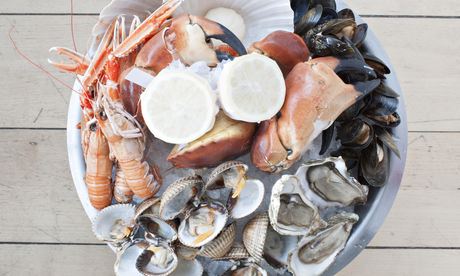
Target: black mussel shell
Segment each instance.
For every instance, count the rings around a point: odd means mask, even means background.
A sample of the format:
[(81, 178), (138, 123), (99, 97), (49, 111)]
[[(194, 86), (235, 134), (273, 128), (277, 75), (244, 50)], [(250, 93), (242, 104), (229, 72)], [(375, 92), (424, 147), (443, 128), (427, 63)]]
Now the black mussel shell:
[(369, 146), (369, 144), (373, 141), (374, 137), (374, 130), (372, 126), (363, 121), (359, 119), (354, 120), (350, 121), (339, 126), (337, 130), (337, 138), (341, 141), (342, 145), (348, 148), (363, 149)]
[(322, 16), (318, 24), (321, 25), (328, 22), (328, 21), (333, 20), (338, 18), (338, 15), (335, 9), (328, 8), (323, 6), (323, 11)]
[(360, 47), (364, 42), (367, 36), (368, 27), (369, 26), (365, 23), (358, 25), (355, 30), (354, 35), (352, 39), (352, 42), (358, 47)]
[[(364, 82), (370, 80), (376, 80), (377, 76), (374, 70), (370, 67), (363, 61), (358, 58), (346, 58), (342, 59), (338, 66), (336, 67), (335, 72), (341, 77), (343, 81), (347, 83)], [(355, 50), (352, 46), (351, 49), (354, 56), (356, 54)], [(374, 88), (374, 89), (380, 84), (380, 80)]]
[(399, 98), (400, 96), (398, 93), (384, 83), (382, 83), (378, 88), (374, 90), (374, 93), (377, 93), (388, 97)]
[(297, 24), (305, 14), (306, 14), (310, 7), (309, 2), (308, 0), (290, 0), (291, 8), (294, 12), (294, 23)]
[(348, 170), (351, 170), (355, 168), (358, 164), (359, 159), (362, 151), (352, 148), (341, 147), (340, 149), (331, 153), (331, 156), (336, 157), (340, 157), (340, 156), (345, 160)]
[(391, 72), (391, 70), (389, 68), (382, 60), (375, 56), (371, 54), (365, 53), (363, 56), (367, 64), (373, 68), (381, 77), (384, 77), (384, 75), (392, 73)]
[(344, 42), (333, 36), (317, 35), (312, 37), (309, 41), (308, 45), (311, 53), (313, 57), (335, 56), (342, 57), (354, 56), (354, 51), (352, 47), (348, 43)]
[(305, 35), (308, 31), (312, 29), (317, 25), (321, 18), (323, 11), (323, 7), (320, 5), (316, 5), (315, 7), (311, 9), (303, 16), (301, 18), (295, 25), (295, 33), (301, 36)]
[(334, 0), (310, 0), (310, 3), (313, 5), (321, 5), (325, 8), (331, 9), (335, 11), (337, 10), (336, 1)]
[(365, 116), (371, 117), (382, 116), (387, 116), (393, 114), (397, 111), (399, 104), (399, 99), (394, 97), (390, 97), (383, 95), (379, 93), (373, 93), (368, 104), (363, 112)]
[(357, 102), (342, 113), (337, 120), (337, 121), (341, 122), (345, 122), (353, 120), (355, 118), (357, 118), (360, 113), (365, 106), (367, 104), (363, 101), (365, 100), (364, 99), (357, 101)]
[(320, 155), (324, 155), (326, 153), (330, 146), (334, 137), (335, 129), (336, 122), (334, 122), (329, 128), (323, 131), (322, 136), (322, 145), (319, 153)]
[(394, 138), (391, 134), (391, 133), (381, 127), (375, 126), (374, 129), (377, 138), (389, 149), (394, 153), (395, 153), (398, 158), (402, 158), (398, 147)]
[(389, 171), (389, 158), (388, 149), (384, 147), (382, 143), (374, 140), (374, 142), (367, 148), (362, 151), (361, 157), (359, 162), (360, 166), (360, 175), (365, 182), (370, 185), (376, 187), (381, 187), (385, 185), (388, 179)]
[[(331, 20), (322, 25), (321, 26), (321, 32), (326, 35), (327, 35), (331, 34), (336, 36), (344, 30), (344, 28), (349, 27), (356, 27), (356, 24), (354, 20), (350, 19), (334, 19), (336, 20)], [(351, 36), (346, 38), (351, 39)]]
[(394, 113), (389, 115), (381, 116), (371, 116), (363, 117), (364, 120), (364, 118), (372, 124), (385, 128), (393, 128), (397, 127), (401, 123), (401, 119), (399, 114), (396, 112)]
[(350, 9), (346, 8), (347, 9), (344, 9), (338, 12), (338, 18), (343, 19), (350, 19), (355, 20), (355, 16), (354, 12)]

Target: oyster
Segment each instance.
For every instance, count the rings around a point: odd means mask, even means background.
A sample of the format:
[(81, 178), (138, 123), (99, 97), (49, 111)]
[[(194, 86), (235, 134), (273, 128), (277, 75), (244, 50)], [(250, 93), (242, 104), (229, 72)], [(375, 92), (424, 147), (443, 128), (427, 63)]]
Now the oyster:
[(288, 255), (288, 267), (289, 271), (298, 276), (311, 275), (321, 275), (334, 261), (336, 257), (345, 246), (351, 232), (353, 225), (360, 219), (356, 214), (348, 213), (342, 213), (331, 218), (328, 222), (328, 227), (312, 235), (305, 236), (299, 243), (294, 251)]
[(205, 187), (206, 190), (211, 190), (223, 188), (228, 188), (233, 190), (232, 197), (234, 198), (238, 197), (241, 191), (244, 187), (246, 182), (246, 173), (248, 170), (248, 166), (241, 162), (237, 161), (230, 161), (225, 163), (224, 163), (213, 170), (209, 177)]
[(301, 182), (298, 177), (290, 175), (284, 175), (277, 181), (273, 187), (272, 192), (269, 209), (270, 222), (274, 230), (283, 235), (305, 235), (323, 226), (324, 222), (320, 217), (319, 212), (317, 207), (307, 199), (304, 192), (301, 187)]
[(324, 160), (314, 161), (300, 167), (296, 174), (296, 175), (301, 181), (306, 191), (306, 196), (313, 202), (321, 208), (332, 207), (342, 207), (351, 206), (357, 204), (365, 204), (367, 200), (368, 187), (360, 184), (359, 182), (348, 174), (345, 162), (341, 157), (337, 158), (328, 158)]
[(164, 243), (159, 243), (155, 245), (151, 245), (143, 251), (136, 261), (136, 267), (138, 271), (147, 276), (163, 276), (170, 275), (176, 268), (178, 264), (178, 260), (176, 255), (172, 249), (168, 245)]
[(272, 267), (277, 268), (287, 268), (288, 254), (295, 249), (299, 240), (299, 236), (293, 236), (281, 235), (277, 232), (271, 227), (269, 227), (264, 247), (264, 253), (263, 257)]
[(265, 270), (258, 265), (254, 263), (248, 262), (243, 262), (238, 265), (234, 266), (228, 271), (224, 273), (224, 276), (267, 276), (268, 274)]
[(96, 216), (93, 222), (92, 229), (94, 234), (99, 240), (111, 243), (114, 247), (121, 247), (125, 243), (129, 241), (132, 235), (133, 229), (135, 225), (134, 223), (135, 209), (134, 205), (128, 204), (120, 204), (111, 206), (104, 209)]
[(203, 184), (203, 182), (200, 176), (193, 176), (182, 178), (176, 181), (167, 188), (162, 197), (159, 210), (160, 217), (164, 220), (171, 220), (178, 216), (179, 214), (187, 208), (187, 204), (192, 201), (200, 195)]
[(114, 271), (117, 276), (139, 276), (143, 275), (136, 269), (136, 263), (137, 259), (142, 253), (145, 249), (149, 247), (149, 243), (144, 240), (136, 240), (129, 244), (126, 244), (122, 250), (118, 252), (116, 261), (114, 267)]
[(245, 186), (241, 191), (237, 199), (231, 198), (228, 204), (228, 208), (230, 211), (231, 218), (238, 219), (248, 216), (258, 209), (262, 202), (264, 198), (265, 192), (264, 184), (260, 181), (255, 179), (247, 179)]
[(188, 211), (185, 218), (180, 224), (178, 232), (178, 236), (181, 243), (187, 246), (196, 248), (207, 244), (216, 238), (224, 228), (228, 218), (228, 211), (224, 206), (216, 202), (204, 203)]
[(171, 225), (164, 221), (153, 215), (144, 215), (137, 218), (137, 222), (145, 232), (145, 239), (151, 243), (155, 243), (160, 240), (170, 242), (174, 242), (177, 238), (177, 233), (175, 229)]
[(261, 262), (263, 253), (269, 222), (269, 218), (266, 213), (262, 213), (257, 215), (248, 222), (243, 231), (243, 243), (250, 255), (254, 258), (256, 262)]
[(215, 239), (201, 248), (199, 255), (210, 258), (214, 259), (223, 257), (229, 252), (233, 245), (235, 241), (236, 235), (236, 227), (234, 222), (221, 232), (222, 233)]

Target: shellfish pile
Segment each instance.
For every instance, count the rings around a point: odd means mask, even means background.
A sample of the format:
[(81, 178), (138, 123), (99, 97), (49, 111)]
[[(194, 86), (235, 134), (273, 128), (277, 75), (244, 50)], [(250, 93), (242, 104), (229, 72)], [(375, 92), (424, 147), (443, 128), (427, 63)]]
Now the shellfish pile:
[[(353, 213), (354, 206), (367, 204), (369, 186), (382, 187), (388, 180), (390, 152), (400, 155), (391, 133), (401, 120), (397, 113), (398, 95), (385, 84), (385, 76), (391, 72), (383, 61), (366, 51), (367, 24), (357, 24), (354, 13), (348, 9), (337, 11), (335, 1), (317, 0), (268, 1), (261, 6), (260, 1), (203, 1), (203, 7), (199, 9), (194, 0), (136, 1), (115, 0), (103, 10), (94, 31), (94, 43), (86, 56), (61, 47), (52, 50), (71, 59), (77, 64), (51, 63), (62, 70), (78, 73), (81, 86), (82, 121), (80, 125), (89, 199), (93, 207), (100, 211), (93, 221), (93, 232), (99, 240), (109, 243), (118, 254), (114, 272), (118, 275), (237, 275), (321, 275), (328, 269), (345, 246), (359, 217)], [(286, 26), (266, 21), (257, 9), (274, 10), (273, 16), (290, 20)], [(311, 146), (319, 139), (323, 139), (321, 149)], [(311, 151), (321, 158), (310, 158)]]

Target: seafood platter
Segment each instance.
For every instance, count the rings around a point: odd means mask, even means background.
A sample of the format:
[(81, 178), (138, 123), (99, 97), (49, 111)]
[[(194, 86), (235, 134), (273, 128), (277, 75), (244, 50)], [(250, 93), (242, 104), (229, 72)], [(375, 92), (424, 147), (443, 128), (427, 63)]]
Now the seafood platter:
[(390, 209), (399, 188), (406, 156), (407, 132), (403, 100), (398, 83), (387, 57), (365, 22), (343, 3), (329, 0), (122, 0), (113, 0), (101, 12), (86, 53), (78, 53), (70, 49), (55, 47), (50, 52), (71, 61), (60, 61), (57, 56), (49, 60), (57, 69), (77, 75), (68, 116), (68, 151), (73, 180), (96, 237), (110, 246), (117, 255), (113, 271), (118, 275), (334, 275), (349, 263), (371, 240)]

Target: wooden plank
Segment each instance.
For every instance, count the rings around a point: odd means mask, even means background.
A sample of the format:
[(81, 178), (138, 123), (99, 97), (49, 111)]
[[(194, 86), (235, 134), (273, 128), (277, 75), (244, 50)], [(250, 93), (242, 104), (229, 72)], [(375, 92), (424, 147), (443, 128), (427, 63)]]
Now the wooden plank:
[[(451, 38), (445, 33), (452, 33), (460, 28), (460, 20), (368, 18), (368, 21), (387, 50), (394, 64), (407, 99), (407, 109), (409, 116), (409, 130), (414, 131), (460, 131), (460, 118), (457, 112), (460, 95), (456, 89), (460, 70), (460, 56), (457, 54), (460, 48), (460, 41)], [(0, 64), (0, 81), (7, 89), (0, 90), (0, 97), (9, 101), (0, 111), (0, 127), (65, 127), (69, 89), (52, 80), (18, 57), (9, 43), (2, 43), (0, 47), (0, 55), (5, 61)], [(2, 16), (0, 20), (0, 37), (8, 41), (7, 35), (11, 25), (17, 26), (14, 36), (22, 50), (48, 69), (57, 72), (46, 65), (47, 49), (56, 45), (71, 46), (69, 18), (65, 16), (44, 17), (40, 16)], [(77, 44), (81, 48), (85, 46), (94, 17), (76, 17)], [(59, 73), (58, 77), (71, 84), (73, 78)], [(439, 45), (444, 45), (441, 50)]]
[[(347, 3), (354, 9), (363, 14), (396, 15), (409, 15), (448, 16), (458, 16), (460, 13), (460, 8), (456, 0), (428, 1), (407, 0), (403, 1), (393, 0), (386, 1), (352, 0), (348, 0)], [(70, 0), (64, 1), (52, 0), (44, 1), (22, 0), (11, 2), (4, 2), (0, 8), (0, 13), (70, 13)], [(99, 1), (93, 0), (80, 0), (74, 2), (74, 11), (77, 13), (98, 13), (110, 0)]]
[(444, 275), (458, 275), (460, 266), (458, 261), (460, 257), (460, 250), (371, 250), (367, 249), (360, 255), (348, 266), (341, 272), (337, 275), (343, 276), (350, 275), (362, 275), (385, 276), (389, 275), (398, 276), (405, 276), (414, 275), (421, 276)]
[(4, 276), (41, 275), (65, 275), (72, 276), (91, 275), (110, 276), (114, 275), (113, 269), (113, 265), (115, 261), (115, 255), (107, 246), (75, 246), (53, 245), (8, 245), (2, 244), (0, 247), (0, 254), (2, 257), (0, 260), (0, 274)]
[[(4, 176), (0, 183), (0, 206), (2, 210), (15, 210), (10, 212), (0, 212), (0, 219), (3, 223), (0, 233), (0, 241), (19, 242), (73, 242), (92, 243), (97, 242), (91, 232), (90, 224), (81, 207), (71, 179), (67, 164), (64, 131), (24, 130), (1, 130), (0, 135), (0, 174)], [(460, 170), (458, 163), (460, 156), (460, 133), (448, 134), (411, 134), (407, 168), (402, 187), (394, 207), (384, 226), (371, 244), (372, 246), (425, 247), (460, 247), (460, 237), (457, 232), (460, 227), (459, 215), (460, 205), (460, 185), (458, 181)]]

